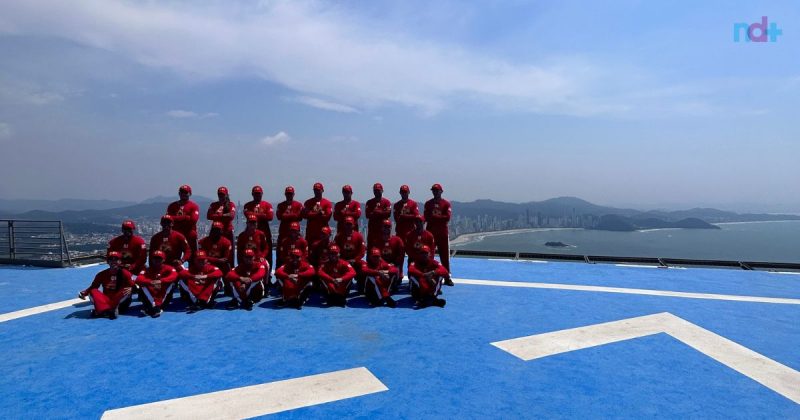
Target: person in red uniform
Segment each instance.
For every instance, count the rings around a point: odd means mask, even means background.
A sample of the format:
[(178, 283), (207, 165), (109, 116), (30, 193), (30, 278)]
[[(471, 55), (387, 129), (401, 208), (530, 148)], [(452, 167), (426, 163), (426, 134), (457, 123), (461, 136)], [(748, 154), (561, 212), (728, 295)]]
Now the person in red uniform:
[(306, 300), (311, 288), (312, 281), (316, 275), (314, 267), (304, 260), (302, 251), (298, 249), (293, 249), (287, 257), (287, 263), (277, 269), (275, 275), (282, 289), (282, 298), (278, 305), (283, 306), (288, 305), (297, 309), (301, 309)]
[(404, 239), (414, 228), (415, 220), (419, 214), (418, 204), (409, 198), (410, 188), (406, 185), (402, 185), (400, 188), (401, 199), (393, 205), (394, 218), (396, 226), (395, 227), (395, 232), (397, 236)]
[(409, 279), (411, 283), (411, 294), (415, 301), (414, 309), (419, 309), (432, 305), (444, 307), (446, 303), (445, 299), (438, 298), (444, 279), (449, 276), (447, 270), (437, 261), (431, 257), (433, 251), (425, 244), (418, 252), (415, 260), (409, 267)]
[(184, 235), (193, 253), (197, 251), (197, 243), (198, 239), (197, 230), (197, 223), (200, 216), (199, 207), (194, 201), (190, 200), (193, 191), (189, 185), (182, 185), (179, 189), (179, 200), (168, 205), (167, 212), (172, 218), (174, 230)]
[(314, 197), (305, 201), (302, 214), (303, 218), (307, 220), (306, 227), (306, 241), (312, 243), (321, 236), (321, 230), (323, 226), (327, 226), (332, 214), (332, 203), (323, 197), (324, 187), (320, 182), (313, 185)]
[[(366, 249), (363, 237), (359, 232), (355, 231), (354, 227), (355, 223), (352, 217), (347, 217), (344, 221), (342, 230), (337, 233), (334, 240), (340, 251), (340, 258), (346, 261), (355, 269), (357, 274), (360, 274), (361, 264), (366, 253)], [(359, 276), (357, 283), (359, 292), (363, 294), (364, 288), (363, 278)]]
[(356, 274), (354, 268), (347, 262), (339, 258), (340, 248), (334, 244), (329, 247), (328, 254), (328, 260), (318, 268), (317, 273), (324, 288), (324, 295), (328, 305), (345, 307), (350, 285)]
[[(233, 222), (236, 216), (236, 206), (230, 199), (228, 189), (224, 186), (222, 186), (217, 189), (218, 201), (211, 203), (207, 212), (207, 219), (213, 222), (221, 222), (224, 226), (222, 234), (233, 244), (235, 240), (234, 237), (234, 226)], [(233, 259), (233, 252), (229, 257), (232, 262)]]
[(136, 278), (135, 283), (139, 288), (139, 299), (143, 305), (142, 316), (148, 315), (154, 318), (159, 317), (163, 311), (162, 308), (170, 303), (172, 295), (172, 291), (178, 276), (176, 270), (171, 266), (164, 263), (165, 259), (165, 255), (161, 250), (156, 250), (150, 254), (150, 263), (148, 267), (140, 272)]
[(227, 274), (224, 281), (233, 294), (233, 298), (225, 308), (230, 310), (241, 307), (247, 310), (252, 310), (254, 304), (260, 301), (265, 296), (265, 289), (263, 281), (266, 278), (267, 272), (265, 265), (258, 261), (254, 250), (245, 250), (243, 257), (238, 266)]
[(393, 265), (383, 260), (380, 248), (375, 247), (371, 249), (366, 262), (362, 264), (361, 274), (366, 280), (365, 294), (371, 306), (380, 306), (385, 305), (392, 308), (396, 307), (396, 302), (392, 299), (391, 294), (394, 284), (398, 279), (398, 269)]
[(237, 261), (241, 261), (246, 250), (251, 249), (255, 254), (256, 261), (264, 264), (269, 272), (270, 267), (266, 258), (269, 251), (269, 245), (265, 234), (257, 228), (258, 219), (253, 213), (247, 216), (246, 229), (238, 235), (236, 245)]
[[(442, 198), (442, 194), (443, 190), (441, 185), (437, 183), (431, 187), (433, 198), (427, 201), (424, 206), (424, 215), (427, 222), (426, 229), (433, 234), (436, 248), (442, 265), (450, 272), (449, 257), (449, 239), (448, 224), (451, 218), (452, 212), (451, 205), (449, 201)], [(453, 283), (449, 276), (445, 280), (445, 285), (453, 286)]]
[[(119, 312), (125, 312), (131, 304), (131, 295), (134, 284), (131, 274), (121, 266), (121, 254), (115, 251), (111, 251), (107, 255), (108, 268), (98, 273), (89, 287), (79, 293), (78, 297), (84, 301), (88, 296), (94, 307), (91, 313), (92, 317), (107, 317), (112, 320), (117, 318)], [(99, 289), (102, 285), (102, 291)]]
[(308, 243), (300, 234), (300, 225), (296, 221), (291, 223), (288, 236), (284, 238), (279, 246), (279, 253), (283, 261), (287, 261), (285, 260), (294, 249), (299, 249), (301, 252), (304, 260), (308, 259)]
[(408, 266), (413, 263), (420, 250), (426, 245), (430, 251), (430, 258), (434, 258), (434, 252), (435, 240), (432, 233), (424, 229), (425, 216), (419, 215), (415, 221), (415, 229), (408, 234), (404, 240), (405, 248), (408, 259)]
[(403, 267), (405, 259), (405, 246), (403, 241), (400, 237), (391, 235), (392, 225), (390, 220), (386, 219), (383, 223), (383, 229), (381, 239), (374, 245), (381, 251), (382, 259), (388, 263), (396, 267), (398, 271), (398, 280), (392, 284), (392, 290), (397, 291), (403, 279)]
[[(294, 188), (291, 185), (285, 188), (285, 196), (286, 200), (278, 204), (276, 216), (280, 222), (278, 239), (277, 240), (278, 247), (280, 247), (281, 241), (289, 235), (290, 227), (293, 222), (297, 222), (299, 224), (302, 220), (302, 216), (303, 204), (294, 200), (295, 192)], [(283, 263), (282, 258), (279, 251), (276, 254), (276, 267), (280, 267)]]
[(271, 231), (270, 224), (274, 217), (273, 206), (268, 202), (263, 200), (263, 188), (258, 185), (253, 187), (251, 192), (253, 200), (245, 204), (243, 209), (245, 217), (251, 214), (255, 214), (258, 220), (257, 229), (264, 233), (268, 244), (268, 253), (265, 258), (269, 264), (269, 268), (273, 267), (273, 255), (274, 245)]
[(351, 185), (344, 185), (342, 189), (343, 200), (336, 203), (334, 207), (333, 218), (337, 223), (337, 233), (341, 231), (347, 217), (351, 217), (355, 222), (354, 230), (358, 232), (358, 221), (362, 214), (361, 205), (359, 202), (352, 199), (353, 192)]
[(173, 221), (171, 216), (167, 215), (162, 216), (160, 223), (162, 230), (151, 237), (150, 248), (151, 252), (155, 250), (161, 250), (166, 255), (166, 263), (171, 265), (179, 272), (184, 269), (183, 265), (185, 261), (190, 261), (192, 256), (192, 251), (188, 242), (184, 236), (173, 229)]
[(147, 256), (147, 244), (143, 238), (134, 234), (136, 227), (135, 223), (131, 220), (127, 220), (122, 223), (121, 229), (122, 234), (112, 239), (109, 243), (107, 251), (115, 251), (121, 254), (121, 266), (132, 273), (137, 273), (145, 267)]
[(230, 256), (232, 252), (232, 245), (230, 241), (222, 235), (224, 225), (220, 222), (214, 222), (208, 236), (204, 238), (199, 242), (199, 246), (206, 254), (209, 262), (220, 269), (225, 276), (231, 269), (232, 263)]
[(179, 280), (180, 294), (183, 300), (188, 304), (187, 313), (193, 313), (201, 309), (211, 308), (214, 306), (216, 294), (219, 288), (219, 284), (223, 276), (222, 271), (215, 266), (208, 263), (208, 258), (205, 251), (199, 250), (187, 269), (179, 272)]
[(384, 221), (389, 221), (392, 210), (392, 203), (387, 199), (382, 197), (383, 191), (383, 186), (379, 183), (375, 183), (373, 187), (374, 198), (367, 200), (365, 208), (366, 217), (368, 221), (367, 246), (371, 248), (381, 240)]
[(323, 262), (327, 259), (327, 250), (332, 242), (331, 239), (332, 230), (326, 226), (321, 229), (322, 236), (315, 242), (309, 245), (309, 255), (308, 260), (314, 267), (318, 267)]

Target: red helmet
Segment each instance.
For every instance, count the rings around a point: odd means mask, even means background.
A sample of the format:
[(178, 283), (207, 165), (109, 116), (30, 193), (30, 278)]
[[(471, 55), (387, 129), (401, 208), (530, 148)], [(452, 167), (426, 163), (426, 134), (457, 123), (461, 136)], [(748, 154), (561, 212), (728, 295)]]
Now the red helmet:
[(121, 259), (121, 253), (120, 253), (116, 251), (109, 251), (107, 254), (107, 259)]
[(300, 257), (304, 256), (303, 255), (302, 251), (299, 249), (296, 248), (291, 250), (290, 255)]
[(430, 254), (431, 250), (429, 246), (427, 245), (423, 245), (420, 249), (420, 254)]
[(258, 218), (256, 215), (252, 213), (248, 213), (246, 217), (248, 223), (249, 222), (258, 222)]
[(255, 252), (251, 249), (246, 249), (243, 253), (244, 256), (249, 257), (255, 257)]
[(321, 230), (321, 232), (325, 235), (330, 235), (332, 232), (331, 228), (327, 226), (323, 226)]
[(349, 185), (344, 185), (342, 188), (342, 192), (348, 192), (352, 193), (353, 191), (352, 187)]
[(122, 223), (121, 227), (123, 230), (126, 229), (135, 230), (136, 228), (134, 221), (130, 220), (126, 220)]
[(375, 183), (373, 186), (373, 190), (377, 190), (384, 191), (384, 189), (381, 183)]
[(333, 244), (331, 245), (330, 245), (328, 249), (328, 253), (334, 254), (338, 254), (340, 252), (340, 248), (337, 245)]
[(348, 216), (344, 219), (344, 223), (346, 224), (355, 225), (355, 221), (353, 217), (349, 216)]
[(392, 222), (388, 219), (384, 219), (382, 223), (383, 226), (391, 228), (392, 226)]
[(190, 194), (192, 193), (192, 189), (190, 185), (184, 184), (179, 187), (179, 193), (181, 192), (185, 192)]
[(259, 185), (255, 185), (257, 186), (252, 187), (252, 189), (251, 193), (254, 194), (259, 193), (263, 194), (263, 188)]
[(169, 215), (163, 215), (160, 220), (160, 224), (163, 225), (166, 223), (168, 223), (171, 225), (173, 222), (173, 220), (171, 216)]
[(370, 251), (370, 256), (381, 256), (382, 254), (380, 249), (376, 247), (372, 247)]
[(214, 221), (216, 222), (213, 222), (211, 228), (214, 229), (224, 229), (224, 227), (225, 227), (223, 223), (218, 221)]
[(321, 183), (318, 182), (313, 185), (313, 190), (317, 190), (324, 191), (324, 187), (322, 183)]
[(292, 231), (300, 231), (300, 224), (297, 222), (291, 222), (289, 229)]
[(432, 185), (431, 189), (432, 191), (434, 190), (443, 191), (441, 184), (437, 183), (436, 183)]
[(290, 194), (288, 193), (294, 194), (295, 192), (295, 188), (294, 190), (293, 186), (287, 186), (285, 189), (285, 194)]
[(207, 254), (206, 252), (202, 250), (198, 250), (196, 254), (195, 255), (195, 259), (198, 260), (207, 260), (208, 258)]
[(151, 259), (156, 258), (161, 258), (162, 260), (166, 258), (165, 254), (163, 251), (159, 250), (156, 250), (152, 252), (150, 257)]
[(410, 192), (410, 190), (409, 186), (404, 184), (400, 188), (400, 192)]
[(217, 194), (221, 194), (228, 195), (229, 193), (229, 192), (227, 188), (228, 187), (222, 186), (218, 188), (217, 193)]

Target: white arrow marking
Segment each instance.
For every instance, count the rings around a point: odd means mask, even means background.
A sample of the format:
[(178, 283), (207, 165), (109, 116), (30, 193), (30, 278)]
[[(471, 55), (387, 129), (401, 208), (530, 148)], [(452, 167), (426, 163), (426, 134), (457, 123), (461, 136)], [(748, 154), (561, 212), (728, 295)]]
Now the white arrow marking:
[(552, 355), (660, 333), (665, 333), (706, 355), (773, 390), (800, 405), (800, 373), (763, 355), (667, 312), (657, 314), (535, 335), (491, 343), (493, 345), (523, 360), (527, 361)]
[(356, 397), (389, 390), (388, 388), (367, 369), (362, 367), (238, 388), (111, 410), (105, 412), (101, 419), (156, 419), (160, 418), (179, 419), (240, 419), (254, 417)]
[(90, 302), (76, 298), (68, 300), (20, 310), (8, 313), (0, 314), (0, 323), (28, 316), (73, 306), (81, 306), (90, 304)]

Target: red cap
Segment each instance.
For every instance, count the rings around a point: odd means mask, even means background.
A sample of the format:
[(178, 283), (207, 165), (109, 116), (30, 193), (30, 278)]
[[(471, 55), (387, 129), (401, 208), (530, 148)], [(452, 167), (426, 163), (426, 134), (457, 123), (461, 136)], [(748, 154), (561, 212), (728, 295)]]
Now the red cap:
[(324, 187), (322, 183), (317, 182), (317, 183), (314, 184), (313, 187), (314, 190), (319, 190), (324, 191)]
[(303, 254), (301, 250), (296, 248), (291, 250), (290, 255), (301, 257), (303, 256)]
[(342, 188), (342, 192), (348, 192), (352, 193), (352, 187), (349, 185), (344, 185)]
[(109, 251), (107, 254), (107, 259), (111, 259), (113, 258), (117, 259), (121, 259), (121, 253), (117, 252), (118, 251)]
[(373, 186), (373, 190), (377, 190), (384, 191), (384, 189), (381, 183), (375, 183)]
[(388, 227), (391, 228), (392, 226), (392, 222), (388, 219), (384, 219), (382, 224), (383, 224), (384, 227)]
[(162, 225), (166, 222), (172, 224), (173, 221), (171, 216), (169, 215), (163, 215), (160, 220), (160, 224)]
[(331, 245), (330, 245), (328, 249), (328, 253), (334, 254), (338, 254), (340, 252), (340, 248), (337, 245), (333, 244)]
[(294, 190), (293, 186), (287, 186), (285, 189), (285, 194), (289, 193), (294, 194), (295, 192), (295, 188)]
[(163, 251), (159, 250), (156, 250), (152, 252), (150, 258), (158, 258), (165, 259), (165, 254)]
[(344, 219), (344, 223), (346, 224), (355, 225), (355, 221), (353, 217), (349, 216), (348, 216)]
[(436, 190), (443, 191), (441, 184), (437, 183), (436, 183), (432, 185), (431, 190)]
[(122, 224), (122, 229), (129, 229), (134, 230), (137, 228), (136, 227), (135, 223), (131, 220), (125, 220)]
[(330, 235), (332, 232), (331, 228), (327, 226), (323, 226), (321, 230), (322, 233), (326, 235)]
[(186, 192), (190, 194), (192, 193), (192, 189), (190, 185), (184, 184), (179, 187), (179, 193), (182, 192)]
[(410, 192), (410, 190), (409, 186), (404, 184), (404, 185), (401, 186), (400, 189), (401, 192)]
[(380, 249), (375, 247), (372, 247), (370, 251), (370, 256), (381, 256), (382, 254)]
[(430, 254), (431, 250), (429, 246), (425, 245), (423, 245), (420, 249), (420, 253)]
[(207, 260), (208, 257), (205, 251), (201, 250), (198, 250), (194, 257), (197, 260)]
[(262, 193), (263, 195), (263, 188), (259, 185), (255, 185), (257, 186), (252, 187), (251, 193), (255, 194), (256, 193)]
[(224, 186), (222, 186), (218, 188), (217, 193), (219, 194), (223, 194), (227, 195), (229, 194), (228, 189)]
[(216, 221), (212, 223), (212, 229), (224, 229), (224, 225), (222, 222)]
[(291, 222), (289, 229), (293, 231), (300, 231), (300, 224), (297, 222)]
[(246, 217), (248, 223), (249, 222), (258, 222), (258, 218), (256, 215), (252, 213), (248, 213)]
[(255, 257), (255, 252), (251, 249), (246, 249), (243, 253), (244, 256), (249, 257)]

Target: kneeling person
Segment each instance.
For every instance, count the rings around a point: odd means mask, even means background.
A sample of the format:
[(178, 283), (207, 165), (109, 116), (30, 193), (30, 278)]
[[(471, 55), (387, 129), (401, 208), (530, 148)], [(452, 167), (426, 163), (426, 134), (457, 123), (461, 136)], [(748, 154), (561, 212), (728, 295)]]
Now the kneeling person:
[(396, 307), (396, 303), (391, 296), (391, 290), (393, 289), (394, 283), (398, 281), (398, 269), (382, 259), (382, 254), (379, 248), (375, 247), (370, 250), (366, 263), (362, 263), (361, 272), (366, 279), (365, 294), (372, 306), (380, 306), (385, 305), (392, 308)]
[(252, 310), (253, 304), (261, 300), (264, 296), (265, 291), (263, 281), (267, 274), (267, 269), (260, 261), (256, 261), (256, 253), (251, 249), (246, 249), (242, 255), (242, 259), (239, 265), (225, 276), (225, 282), (233, 294), (233, 298), (226, 308), (229, 309), (234, 309), (240, 306), (247, 310)]
[(448, 276), (448, 271), (437, 261), (430, 256), (431, 250), (427, 245), (423, 245), (419, 251), (415, 261), (409, 266), (408, 273), (411, 285), (411, 294), (415, 301), (415, 308), (420, 308), (432, 305), (443, 307), (447, 304), (445, 300), (437, 297), (444, 281)]
[(314, 267), (307, 262), (303, 260), (303, 252), (299, 249), (294, 249), (289, 252), (287, 262), (276, 271), (275, 275), (281, 287), (282, 295), (282, 299), (279, 305), (289, 305), (297, 309), (301, 309), (305, 301), (310, 290), (311, 283), (315, 276), (315, 272)]
[(215, 266), (208, 263), (208, 258), (205, 252), (201, 250), (197, 252), (194, 259), (188, 269), (184, 270), (179, 273), (180, 283), (180, 294), (183, 300), (189, 304), (188, 309), (189, 314), (195, 312), (199, 309), (206, 308), (210, 308), (214, 306), (216, 294), (219, 288), (219, 283), (223, 275), (221, 270)]
[(318, 270), (318, 276), (324, 288), (324, 292), (328, 305), (345, 307), (350, 285), (356, 274), (354, 268), (346, 261), (339, 258), (340, 248), (336, 245), (331, 245), (328, 250), (328, 261), (321, 265)]
[[(115, 319), (120, 311), (126, 311), (130, 305), (132, 289), (134, 285), (131, 274), (121, 266), (121, 253), (114, 251), (110, 251), (107, 256), (107, 260), (109, 268), (98, 273), (89, 287), (79, 293), (79, 298), (85, 300), (87, 295), (95, 307), (92, 311), (92, 317), (101, 317), (108, 316), (109, 319)], [(99, 289), (102, 285), (102, 291)]]
[(159, 317), (163, 311), (162, 308), (170, 302), (172, 295), (172, 290), (177, 279), (178, 275), (174, 267), (164, 263), (165, 255), (163, 251), (157, 250), (150, 255), (150, 265), (138, 274), (135, 282), (139, 289), (139, 299), (143, 305), (142, 313), (150, 316), (154, 318)]

